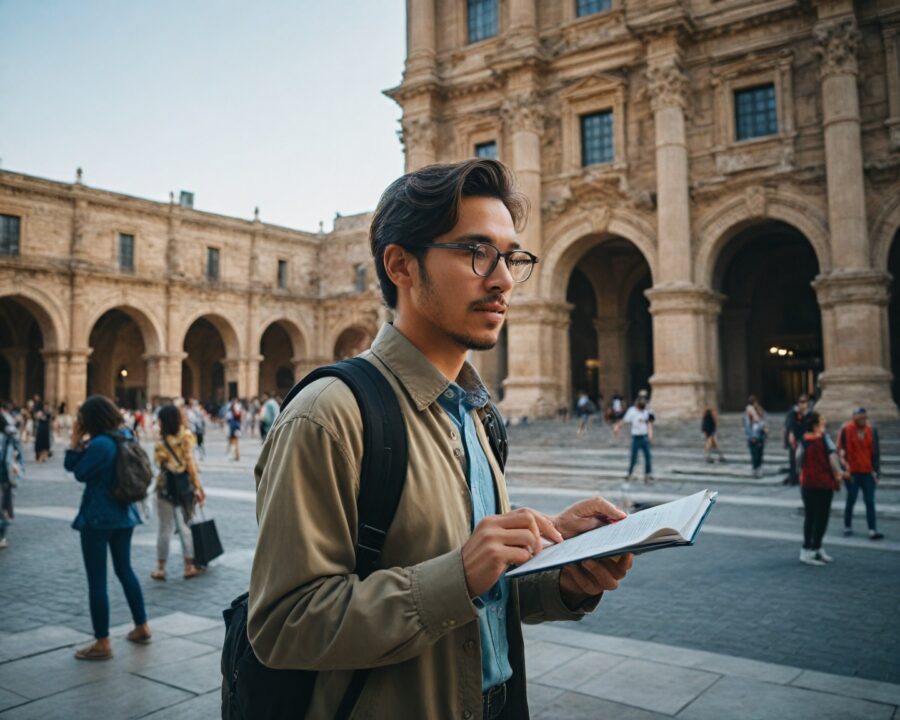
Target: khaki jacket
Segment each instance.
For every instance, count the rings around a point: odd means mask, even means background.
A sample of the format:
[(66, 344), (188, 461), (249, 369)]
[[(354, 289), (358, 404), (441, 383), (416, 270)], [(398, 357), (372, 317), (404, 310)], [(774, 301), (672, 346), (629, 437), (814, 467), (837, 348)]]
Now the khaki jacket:
[[(259, 536), (251, 574), (248, 633), (256, 655), (269, 667), (320, 670), (308, 717), (332, 719), (355, 668), (372, 667), (353, 718), (481, 718), (482, 707), (480, 643), (476, 609), (468, 593), (460, 551), (471, 533), (472, 503), (465, 475), (465, 450), (454, 426), (436, 400), (450, 383), (394, 326), (384, 325), (365, 357), (385, 375), (396, 391), (407, 426), (409, 463), (404, 491), (384, 547), (381, 568), (362, 581), (355, 575), (356, 507), (362, 452), (362, 421), (356, 401), (348, 387), (335, 378), (320, 379), (303, 390), (279, 416), (268, 436), (256, 467)], [(528, 718), (521, 623), (580, 618), (585, 612), (571, 612), (559, 594), (558, 570), (520, 579), (512, 584), (507, 623), (513, 673), (505, 718)], [(510, 508), (504, 478), (492, 455), (481, 422), (475, 418), (479, 439), (492, 468), (502, 512)], [(466, 390), (481, 382), (468, 363), (456, 381)]]

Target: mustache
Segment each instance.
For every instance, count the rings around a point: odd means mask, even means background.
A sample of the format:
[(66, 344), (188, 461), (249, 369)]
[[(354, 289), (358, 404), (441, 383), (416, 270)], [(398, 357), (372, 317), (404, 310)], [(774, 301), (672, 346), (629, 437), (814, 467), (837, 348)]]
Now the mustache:
[(487, 305), (498, 304), (502, 306), (504, 310), (508, 309), (509, 303), (502, 295), (494, 295), (474, 301), (470, 305), (470, 309), (477, 310), (482, 308)]

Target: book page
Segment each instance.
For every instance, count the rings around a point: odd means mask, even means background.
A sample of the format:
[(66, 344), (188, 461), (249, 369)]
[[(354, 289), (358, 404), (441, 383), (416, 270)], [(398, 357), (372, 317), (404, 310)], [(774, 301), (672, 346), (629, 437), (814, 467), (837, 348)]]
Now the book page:
[(532, 559), (507, 574), (511, 576), (525, 574), (617, 551), (627, 552), (629, 548), (648, 542), (691, 540), (691, 536), (682, 536), (682, 531), (689, 531), (698, 518), (702, 518), (706, 508), (715, 495), (704, 490), (693, 495), (635, 513), (620, 521), (587, 532), (546, 548)]

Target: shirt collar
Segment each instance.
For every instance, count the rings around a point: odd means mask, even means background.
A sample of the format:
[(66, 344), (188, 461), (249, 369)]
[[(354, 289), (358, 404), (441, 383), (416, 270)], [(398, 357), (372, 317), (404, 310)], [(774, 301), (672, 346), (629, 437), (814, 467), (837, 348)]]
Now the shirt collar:
[[(402, 333), (394, 328), (389, 322), (382, 326), (371, 347), (371, 351), (393, 373), (409, 394), (420, 412), (437, 400), (451, 383)], [(490, 396), (477, 371), (467, 360), (463, 366), (455, 382), (465, 394), (464, 402), (470, 407), (480, 408), (488, 403)]]

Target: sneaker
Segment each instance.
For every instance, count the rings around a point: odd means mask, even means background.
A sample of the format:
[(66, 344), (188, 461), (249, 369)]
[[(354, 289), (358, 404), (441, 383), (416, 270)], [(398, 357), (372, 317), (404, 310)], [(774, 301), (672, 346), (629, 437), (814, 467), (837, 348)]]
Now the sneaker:
[(833, 561), (833, 557), (829, 555), (825, 552), (823, 548), (818, 549), (814, 554), (816, 559), (820, 560), (826, 563), (829, 563)]
[(851, 527), (845, 527), (843, 530), (843, 535), (846, 537), (853, 535), (853, 531)]
[(801, 550), (800, 555), (800, 562), (810, 565), (815, 566), (824, 566), (826, 563), (816, 557), (814, 552), (809, 550)]
[(877, 531), (873, 530), (872, 529), (869, 533), (869, 539), (872, 540), (880, 540), (884, 538), (883, 534)]

